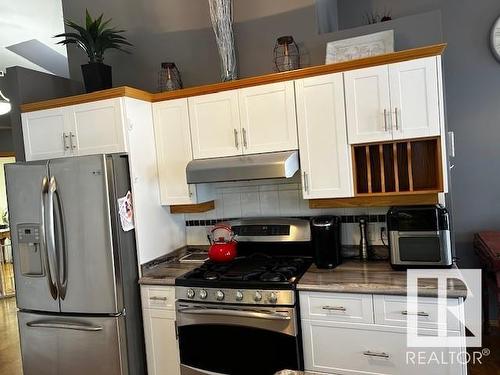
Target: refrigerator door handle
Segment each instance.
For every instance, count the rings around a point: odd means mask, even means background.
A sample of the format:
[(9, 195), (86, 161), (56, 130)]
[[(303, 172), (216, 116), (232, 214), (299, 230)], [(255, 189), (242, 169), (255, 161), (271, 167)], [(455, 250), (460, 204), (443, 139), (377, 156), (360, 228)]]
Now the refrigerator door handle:
[(27, 322), (26, 325), (31, 328), (45, 328), (60, 329), (73, 330), (95, 332), (104, 330), (102, 326), (91, 325), (83, 323), (68, 322), (50, 321), (34, 321), (32, 322)]
[(58, 294), (55, 276), (52, 270), (53, 260), (51, 252), (49, 248), (49, 241), (47, 229), (47, 224), (46, 219), (47, 209), (45, 204), (45, 200), (48, 193), (49, 185), (49, 181), (47, 175), (42, 179), (40, 200), (41, 202), (41, 227), (43, 244), (42, 249), (44, 249), (44, 259), (45, 267), (47, 274), (47, 278), (50, 294), (55, 301), (58, 297)]
[[(67, 265), (66, 242), (64, 223), (62, 212), (62, 204), (57, 189), (57, 183), (55, 178), (53, 175), (49, 182), (48, 193), (49, 229), (48, 227), (49, 238), (51, 245), (52, 253), (54, 257), (57, 268), (57, 276), (56, 280), (59, 297), (64, 300), (67, 288)], [(55, 214), (57, 214), (60, 227), (58, 233), (61, 237), (59, 243), (61, 247), (60, 251), (58, 253), (62, 261), (62, 271), (59, 267), (61, 264), (56, 254), (56, 242), (55, 235), (56, 237), (55, 224)], [(56, 198), (57, 202), (57, 208), (54, 203)]]

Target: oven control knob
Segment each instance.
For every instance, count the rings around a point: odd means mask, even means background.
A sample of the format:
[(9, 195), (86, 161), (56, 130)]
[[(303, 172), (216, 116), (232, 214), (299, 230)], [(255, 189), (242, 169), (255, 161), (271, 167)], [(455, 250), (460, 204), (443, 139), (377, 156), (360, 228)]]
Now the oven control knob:
[(269, 302), (273, 304), (275, 304), (277, 302), (278, 298), (276, 293), (275, 292), (271, 292), (269, 298)]
[(242, 301), (243, 299), (243, 293), (241, 291), (237, 291), (235, 297), (236, 300), (238, 301)]
[(216, 298), (218, 301), (222, 301), (224, 299), (224, 295), (223, 291), (220, 290), (216, 292)]
[(199, 295), (200, 298), (202, 299), (206, 299), (207, 297), (207, 291), (203, 289), (204, 290), (200, 290)]
[(254, 300), (256, 302), (258, 302), (262, 300), (262, 295), (261, 293), (257, 291), (256, 293), (255, 291)]
[(188, 289), (186, 295), (187, 293), (187, 297), (190, 299), (193, 299), (195, 296), (195, 291), (192, 289)]

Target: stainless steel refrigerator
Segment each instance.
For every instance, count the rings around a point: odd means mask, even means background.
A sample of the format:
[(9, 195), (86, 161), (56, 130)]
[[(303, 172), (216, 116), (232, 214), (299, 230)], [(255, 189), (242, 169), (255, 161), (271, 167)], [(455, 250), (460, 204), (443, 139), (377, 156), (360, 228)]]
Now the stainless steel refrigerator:
[(134, 231), (125, 231), (121, 225), (117, 200), (131, 190), (127, 155), (114, 154), (55, 159), (46, 161), (10, 164), (5, 166), (9, 213), (10, 217), (22, 358), (24, 375), (55, 375), (80, 374), (84, 375), (145, 374), (144, 346)]

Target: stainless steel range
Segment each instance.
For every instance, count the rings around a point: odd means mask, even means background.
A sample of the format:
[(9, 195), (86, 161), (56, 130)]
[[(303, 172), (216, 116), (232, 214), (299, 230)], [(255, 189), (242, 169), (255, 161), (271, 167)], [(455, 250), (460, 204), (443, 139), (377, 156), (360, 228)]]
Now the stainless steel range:
[(182, 375), (209, 374), (272, 374), (281, 369), (303, 369), (302, 352), (298, 317), (296, 283), (312, 263), (309, 220), (276, 218), (272, 219), (247, 219), (229, 222), (238, 240), (238, 258), (228, 263), (215, 263), (208, 261), (200, 267), (176, 279), (177, 317), (181, 363)]

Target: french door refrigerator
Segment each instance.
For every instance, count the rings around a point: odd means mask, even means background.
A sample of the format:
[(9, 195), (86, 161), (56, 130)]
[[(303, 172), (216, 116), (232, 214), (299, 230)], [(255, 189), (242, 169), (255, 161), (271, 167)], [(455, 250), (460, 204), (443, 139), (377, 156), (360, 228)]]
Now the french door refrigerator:
[(124, 231), (120, 221), (118, 198), (126, 196), (131, 189), (127, 155), (122, 154), (75, 157), (6, 165), (5, 170), (12, 240), (22, 358), (24, 375), (86, 375), (145, 374), (145, 360), (134, 231)]

